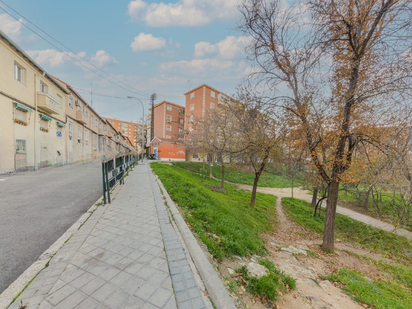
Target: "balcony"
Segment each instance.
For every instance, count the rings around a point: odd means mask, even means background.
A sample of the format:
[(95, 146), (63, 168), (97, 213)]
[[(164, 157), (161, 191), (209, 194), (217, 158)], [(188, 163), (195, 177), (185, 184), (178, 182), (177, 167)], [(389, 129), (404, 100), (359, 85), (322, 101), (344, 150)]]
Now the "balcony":
[(46, 113), (51, 114), (60, 114), (60, 104), (52, 97), (49, 94), (40, 92), (38, 93), (37, 94), (37, 105), (39, 109)]
[(77, 111), (76, 114), (76, 120), (84, 124), (87, 124), (87, 118), (82, 111)]

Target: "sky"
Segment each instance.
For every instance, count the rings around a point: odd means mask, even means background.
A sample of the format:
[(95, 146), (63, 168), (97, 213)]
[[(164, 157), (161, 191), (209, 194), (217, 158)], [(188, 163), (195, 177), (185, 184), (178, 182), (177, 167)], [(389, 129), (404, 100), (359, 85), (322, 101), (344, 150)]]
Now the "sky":
[(100, 116), (130, 121), (139, 122), (142, 116), (142, 108), (139, 102), (127, 99), (127, 95), (137, 97), (143, 104), (147, 116), (151, 93), (157, 93), (156, 103), (166, 100), (184, 106), (184, 93), (203, 84), (207, 84), (229, 95), (236, 93), (236, 88), (250, 70), (250, 63), (246, 61), (245, 48), (250, 41), (249, 37), (243, 35), (238, 29), (241, 18), (238, 8), (241, 0), (77, 0), (64, 1), (60, 0), (0, 0), (0, 28), (50, 74), (73, 86)]

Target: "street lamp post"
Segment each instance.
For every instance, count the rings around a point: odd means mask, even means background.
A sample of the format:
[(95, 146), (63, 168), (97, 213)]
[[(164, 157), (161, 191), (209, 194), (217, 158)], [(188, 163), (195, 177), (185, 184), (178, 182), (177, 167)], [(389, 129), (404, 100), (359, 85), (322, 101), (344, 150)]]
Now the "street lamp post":
[(144, 124), (145, 120), (144, 115), (144, 105), (141, 100), (135, 97), (129, 96), (126, 97), (129, 99), (134, 99), (138, 101), (142, 106), (143, 117), (142, 132), (142, 151), (141, 162), (143, 162), (144, 146)]

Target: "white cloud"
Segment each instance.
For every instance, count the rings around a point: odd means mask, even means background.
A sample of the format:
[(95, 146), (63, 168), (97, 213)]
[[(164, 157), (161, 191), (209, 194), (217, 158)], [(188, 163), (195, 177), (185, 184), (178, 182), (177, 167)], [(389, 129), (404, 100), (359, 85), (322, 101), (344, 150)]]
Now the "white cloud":
[(244, 58), (245, 54), (244, 52), (246, 47), (251, 41), (251, 37), (245, 36), (241, 36), (237, 38), (233, 36), (228, 36), (223, 40), (216, 44), (212, 44), (208, 42), (200, 42), (195, 45), (195, 57), (200, 58), (207, 56), (214, 55), (220, 57), (224, 59), (233, 59), (237, 57), (241, 57)]
[(98, 67), (101, 68), (108, 64), (112, 63), (116, 64), (118, 63), (115, 58), (114, 58), (108, 53), (104, 50), (98, 50), (95, 55), (91, 57), (91, 62)]
[(180, 0), (175, 3), (167, 3), (163, 2), (157, 3), (147, 3), (142, 0), (134, 0), (129, 3), (128, 9), (128, 13), (131, 17), (133, 21), (139, 22), (143, 22), (152, 27), (188, 26), (200, 26), (219, 20), (232, 19), (239, 14), (237, 7), (242, 0)]
[(83, 51), (76, 54), (71, 52), (64, 53), (53, 49), (48, 49), (44, 50), (30, 50), (26, 53), (33, 58), (36, 62), (43, 66), (49, 66), (54, 68), (59, 67), (69, 62), (73, 62), (76, 66), (80, 67), (84, 71), (88, 71), (87, 67), (91, 70), (96, 70), (95, 66), (101, 68), (111, 63), (117, 64), (118, 62), (110, 54), (103, 50), (97, 51), (94, 56), (88, 58), (87, 53)]
[(16, 20), (7, 14), (0, 14), (0, 29), (14, 40), (19, 40), (21, 33), (21, 29), (23, 21), (22, 17), (18, 20)]
[(52, 67), (56, 67), (61, 66), (66, 60), (70, 59), (65, 53), (52, 49), (47, 49), (45, 50), (31, 50), (27, 51), (27, 54), (32, 57), (35, 61), (41, 65), (49, 65)]
[(131, 49), (135, 52), (156, 50), (164, 48), (166, 45), (166, 40), (163, 38), (159, 37), (155, 37), (151, 34), (140, 33), (139, 35), (135, 37), (133, 42), (131, 44)]

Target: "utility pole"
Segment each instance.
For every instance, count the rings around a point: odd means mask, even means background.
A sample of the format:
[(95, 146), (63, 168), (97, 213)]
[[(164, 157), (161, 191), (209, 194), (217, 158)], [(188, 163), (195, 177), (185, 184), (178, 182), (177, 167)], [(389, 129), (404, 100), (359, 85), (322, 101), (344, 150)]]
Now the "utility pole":
[(151, 130), (150, 137), (152, 141), (154, 137), (154, 102), (156, 99), (156, 93), (153, 93), (150, 98), (151, 102)]

